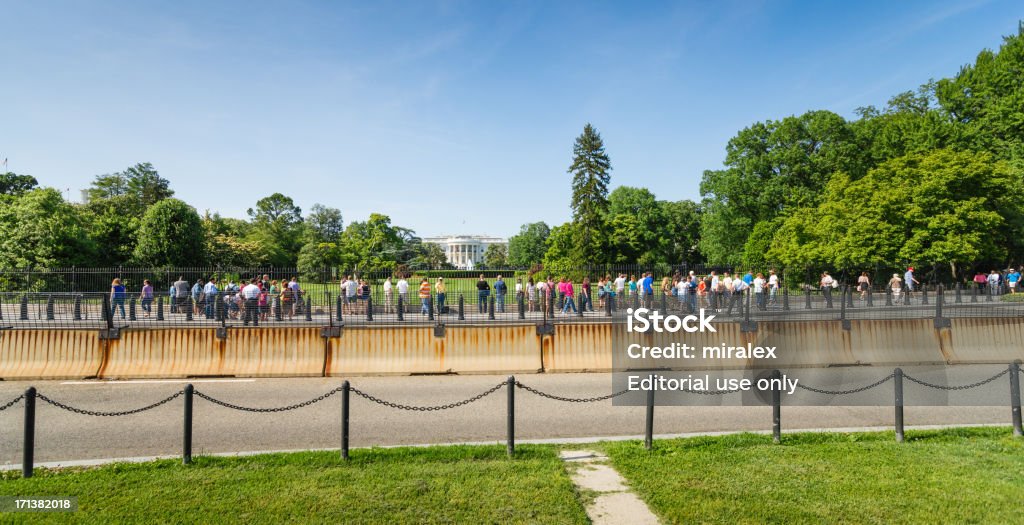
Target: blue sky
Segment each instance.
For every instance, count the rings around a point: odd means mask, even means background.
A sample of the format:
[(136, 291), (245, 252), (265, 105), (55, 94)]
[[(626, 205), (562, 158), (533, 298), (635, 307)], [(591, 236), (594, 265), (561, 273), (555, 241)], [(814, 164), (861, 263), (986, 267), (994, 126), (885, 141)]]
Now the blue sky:
[(569, 219), (571, 143), (589, 121), (601, 132), (613, 164), (612, 185), (648, 186), (660, 199), (698, 199), (701, 172), (720, 167), (729, 137), (754, 122), (825, 108), (852, 119), (857, 106), (883, 105), (890, 96), (955, 72), (984, 48), (998, 49), (1002, 36), (1015, 33), (1024, 8), (1020, 0), (859, 1), (587, 2), (152, 2), (0, 1), (0, 158), (9, 158), (9, 170), (32, 175), (76, 201), (95, 175), (119, 171), (138, 162), (151, 161), (181, 198), (198, 208), (241, 218), (257, 199), (278, 191), (290, 196), (306, 211), (316, 202), (340, 208), (347, 223), (378, 211), (425, 236), (447, 233), (514, 234), (522, 223), (543, 220), (553, 225)]

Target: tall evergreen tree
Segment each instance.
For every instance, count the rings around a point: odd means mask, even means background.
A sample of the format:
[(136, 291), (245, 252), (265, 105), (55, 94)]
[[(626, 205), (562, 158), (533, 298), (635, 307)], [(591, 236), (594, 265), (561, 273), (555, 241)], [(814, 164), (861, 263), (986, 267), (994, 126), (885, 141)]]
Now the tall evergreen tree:
[(601, 246), (606, 236), (606, 217), (609, 207), (608, 194), (611, 166), (600, 135), (591, 124), (587, 123), (582, 134), (576, 139), (573, 150), (573, 161), (568, 170), (573, 176), (572, 187), (573, 191), (571, 205), (573, 212), (573, 221), (578, 228), (579, 236), (576, 240), (575, 258), (581, 263), (586, 264), (603, 262)]

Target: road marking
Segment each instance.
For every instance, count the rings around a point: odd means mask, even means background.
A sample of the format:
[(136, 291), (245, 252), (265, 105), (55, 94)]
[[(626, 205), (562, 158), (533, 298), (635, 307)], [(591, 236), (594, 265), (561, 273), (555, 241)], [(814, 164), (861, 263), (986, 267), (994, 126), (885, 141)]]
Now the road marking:
[(255, 379), (182, 379), (180, 380), (125, 380), (121, 381), (117, 380), (79, 381), (70, 381), (59, 383), (62, 385), (109, 385), (132, 384), (145, 384), (152, 383), (156, 384), (167, 383), (248, 383), (255, 382)]

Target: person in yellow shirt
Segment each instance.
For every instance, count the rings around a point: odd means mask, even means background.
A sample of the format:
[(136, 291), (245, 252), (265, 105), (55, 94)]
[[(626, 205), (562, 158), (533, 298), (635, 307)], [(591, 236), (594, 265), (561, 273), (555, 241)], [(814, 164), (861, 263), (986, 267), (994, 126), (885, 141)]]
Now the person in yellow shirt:
[(421, 300), (421, 314), (428, 315), (430, 307), (431, 289), (429, 282), (427, 278), (422, 278), (419, 290), (419, 297)]
[(446, 289), (443, 277), (438, 277), (435, 284), (435, 288), (437, 307), (437, 313), (443, 313), (444, 311), (446, 296)]

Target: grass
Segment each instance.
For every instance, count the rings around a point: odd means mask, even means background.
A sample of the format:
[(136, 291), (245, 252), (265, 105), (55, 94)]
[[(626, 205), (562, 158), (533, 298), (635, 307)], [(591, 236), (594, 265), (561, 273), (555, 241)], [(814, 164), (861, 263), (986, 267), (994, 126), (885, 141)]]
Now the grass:
[(117, 464), (98, 468), (55, 471), (38, 470), (34, 478), (20, 479), (20, 473), (0, 473), (0, 494), (21, 496), (40, 495), (78, 496), (79, 510), (75, 513), (40, 513), (6, 514), (1, 521), (109, 523), (136, 522), (182, 523), (251, 523), (314, 522), (359, 523), (586, 523), (586, 515), (554, 447), (520, 446), (515, 460), (507, 460), (503, 446), (450, 446), (446, 447), (353, 450), (351, 462), (344, 463), (335, 452), (309, 452), (240, 457), (196, 457), (192, 466), (182, 466), (179, 461), (165, 460), (141, 464)]
[(907, 432), (907, 443), (896, 444), (892, 432), (843, 434), (825, 433), (783, 435), (783, 445), (772, 445), (770, 436), (749, 434), (657, 441), (653, 451), (647, 452), (639, 442), (608, 443), (605, 447), (617, 469), (627, 478), (634, 489), (664, 521), (672, 523), (810, 523), (1022, 523), (1021, 498), (1024, 493), (1024, 440), (1012, 437), (1008, 427)]

